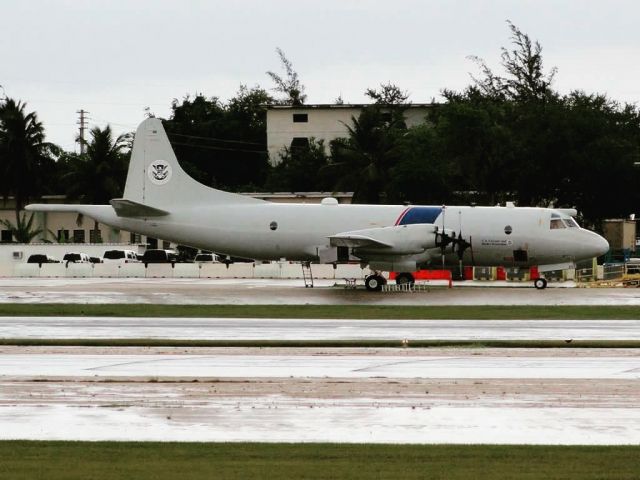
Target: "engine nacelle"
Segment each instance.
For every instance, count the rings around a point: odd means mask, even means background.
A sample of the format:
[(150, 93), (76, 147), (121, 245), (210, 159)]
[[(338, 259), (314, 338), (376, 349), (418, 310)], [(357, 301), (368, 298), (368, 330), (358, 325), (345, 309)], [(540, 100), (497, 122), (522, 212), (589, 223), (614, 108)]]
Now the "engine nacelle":
[(409, 255), (421, 253), (428, 249), (436, 247), (437, 240), (436, 235), (437, 227), (432, 224), (411, 224), (407, 225), (402, 225), (361, 230), (349, 233), (356, 234), (371, 241), (354, 247), (354, 254), (358, 256), (368, 253), (375, 254), (379, 254), (383, 252), (387, 255)]

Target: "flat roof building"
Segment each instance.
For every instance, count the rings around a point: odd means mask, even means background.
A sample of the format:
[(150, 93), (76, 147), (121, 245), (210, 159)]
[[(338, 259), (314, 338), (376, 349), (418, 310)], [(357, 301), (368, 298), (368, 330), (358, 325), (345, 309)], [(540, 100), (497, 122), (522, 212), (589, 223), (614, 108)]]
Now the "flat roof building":
[[(267, 145), (270, 164), (277, 165), (281, 160), (280, 154), (285, 147), (298, 146), (308, 142), (312, 138), (325, 141), (325, 147), (328, 153), (329, 143), (335, 139), (348, 136), (347, 126), (352, 125), (352, 117), (358, 117), (362, 110), (370, 104), (312, 104), (308, 105), (271, 105), (267, 107)], [(425, 122), (426, 115), (433, 104), (408, 104), (403, 106), (405, 119), (407, 126), (411, 127)]]

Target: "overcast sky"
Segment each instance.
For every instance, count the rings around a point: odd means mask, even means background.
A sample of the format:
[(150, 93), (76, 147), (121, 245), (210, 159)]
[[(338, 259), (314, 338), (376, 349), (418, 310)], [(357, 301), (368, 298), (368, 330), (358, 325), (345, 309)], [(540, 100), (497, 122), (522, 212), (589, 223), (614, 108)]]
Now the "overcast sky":
[(564, 93), (574, 89), (604, 93), (621, 102), (640, 102), (640, 2), (629, 0), (386, 0), (324, 0), (320, 1), (286, 0), (202, 1), (134, 0), (83, 1), (75, 0), (0, 0), (0, 83), (8, 96), (26, 101), (30, 110), (36, 110), (46, 129), (49, 140), (73, 151), (78, 109), (89, 110), (90, 126), (111, 123), (117, 134), (135, 129), (148, 105), (157, 116), (168, 117), (171, 100), (195, 92), (228, 100), (241, 84), (273, 87), (264, 72), (281, 68), (274, 48), (282, 48), (306, 85), (307, 103), (330, 103), (340, 95), (348, 103), (365, 102), (364, 90), (390, 80), (410, 92), (412, 102), (438, 101), (441, 88), (463, 89), (477, 69), (467, 56), (478, 55), (494, 66), (498, 66), (500, 47), (509, 43), (508, 19), (542, 44), (546, 68), (557, 67), (556, 88)]

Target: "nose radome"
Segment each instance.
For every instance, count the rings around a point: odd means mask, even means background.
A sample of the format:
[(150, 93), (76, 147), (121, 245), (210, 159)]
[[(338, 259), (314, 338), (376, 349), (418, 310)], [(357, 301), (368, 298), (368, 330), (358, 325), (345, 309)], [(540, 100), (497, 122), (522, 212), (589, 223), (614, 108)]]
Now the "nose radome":
[(592, 257), (597, 257), (606, 254), (610, 248), (609, 244), (607, 240), (601, 236), (593, 232), (589, 232), (591, 233), (590, 246), (593, 250)]
[(596, 238), (597, 243), (598, 255), (596, 256), (600, 256), (605, 254), (609, 251), (610, 247), (610, 246), (607, 240), (601, 236), (596, 234), (597, 240)]

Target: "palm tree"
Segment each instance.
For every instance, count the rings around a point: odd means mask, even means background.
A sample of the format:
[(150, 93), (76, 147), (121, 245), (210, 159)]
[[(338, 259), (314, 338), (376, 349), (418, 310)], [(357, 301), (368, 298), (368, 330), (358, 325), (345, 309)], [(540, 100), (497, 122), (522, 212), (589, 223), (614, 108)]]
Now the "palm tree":
[(395, 164), (398, 154), (398, 139), (405, 131), (404, 120), (401, 113), (396, 115), (393, 111), (387, 117), (378, 105), (371, 105), (363, 110), (358, 118), (352, 117), (352, 125), (346, 125), (349, 134), (348, 138), (333, 142), (332, 157), (333, 162), (330, 166), (339, 177), (335, 190), (349, 187), (354, 189), (353, 203), (380, 203), (384, 198), (388, 181), (389, 169)]
[(44, 230), (36, 228), (33, 226), (34, 215), (32, 212), (27, 221), (26, 214), (22, 214), (22, 216), (18, 218), (14, 226), (9, 220), (2, 220), (0, 223), (10, 230), (17, 243), (29, 243)]
[[(127, 166), (127, 156), (123, 151), (129, 146), (128, 135), (121, 135), (114, 139), (110, 125), (102, 129), (95, 127), (90, 131), (91, 139), (86, 145), (86, 155), (68, 154), (64, 160), (67, 164), (68, 172), (62, 176), (67, 186), (66, 191), (67, 196), (72, 199), (78, 199), (89, 204), (107, 204), (110, 200), (122, 196)], [(94, 222), (94, 230), (98, 232), (98, 221)]]
[(45, 135), (43, 125), (38, 120), (35, 112), (25, 113), (26, 104), (7, 97), (0, 107), (0, 190), (5, 199), (10, 195), (14, 195), (15, 203), (16, 224), (20, 223), (20, 213), (26, 203), (32, 198), (41, 195), (48, 175), (48, 171), (53, 168), (52, 154), (56, 153), (57, 149), (53, 144), (45, 142)]

